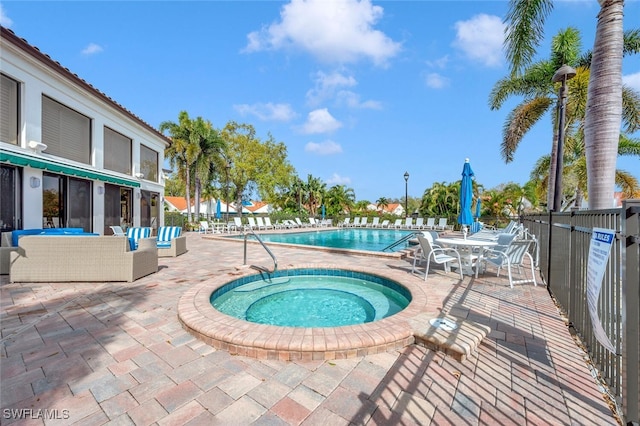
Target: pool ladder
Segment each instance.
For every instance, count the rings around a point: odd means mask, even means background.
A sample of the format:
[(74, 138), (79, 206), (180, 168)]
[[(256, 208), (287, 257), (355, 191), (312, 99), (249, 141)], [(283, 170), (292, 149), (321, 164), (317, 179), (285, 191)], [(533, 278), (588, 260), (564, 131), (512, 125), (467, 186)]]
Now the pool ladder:
[(247, 265), (247, 240), (248, 234), (252, 234), (262, 246), (266, 251), (272, 259), (274, 263), (273, 271), (269, 271), (265, 268), (260, 267), (255, 265), (250, 266), (254, 268), (259, 270), (274, 273), (277, 269), (277, 259), (271, 251), (264, 243), (258, 235), (251, 229), (246, 229), (244, 236), (244, 265)]
[(422, 232), (410, 232), (412, 233), (406, 235), (400, 239), (392, 243), (383, 249), (382, 250), (383, 252), (390, 249), (395, 247), (419, 235), (423, 235)]

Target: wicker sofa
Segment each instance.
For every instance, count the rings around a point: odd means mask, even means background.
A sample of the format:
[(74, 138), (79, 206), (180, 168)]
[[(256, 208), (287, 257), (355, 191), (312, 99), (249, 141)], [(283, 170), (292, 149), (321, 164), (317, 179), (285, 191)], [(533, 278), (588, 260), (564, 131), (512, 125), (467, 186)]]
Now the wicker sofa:
[(16, 251), (17, 251), (17, 247), (12, 246), (12, 241), (11, 232), (2, 232), (0, 239), (0, 275), (4, 275), (9, 274), (10, 260), (10, 253)]
[(18, 242), (18, 250), (10, 253), (10, 282), (97, 282), (120, 281), (132, 282), (141, 277), (158, 271), (158, 256), (155, 238), (140, 239), (137, 251), (130, 251), (129, 238), (117, 236), (57, 236), (40, 235), (21, 237)]

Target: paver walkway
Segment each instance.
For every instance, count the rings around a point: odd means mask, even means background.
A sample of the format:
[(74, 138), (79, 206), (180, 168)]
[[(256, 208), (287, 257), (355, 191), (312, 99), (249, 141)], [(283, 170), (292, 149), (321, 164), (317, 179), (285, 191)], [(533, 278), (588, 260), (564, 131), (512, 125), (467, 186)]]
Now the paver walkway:
[[(206, 240), (197, 234), (188, 234), (188, 253), (177, 258), (160, 258), (160, 272), (131, 283), (8, 283), (8, 276), (0, 277), (2, 342), (0, 348), (1, 424), (27, 424), (246, 425), (251, 424), (286, 425), (430, 425), (613, 425), (617, 423), (545, 287), (526, 284), (510, 289), (506, 280), (489, 274), (479, 279), (467, 277), (462, 281), (436, 267), (425, 283), (419, 275), (410, 275), (411, 259), (385, 259), (318, 252), (270, 246), (281, 264), (330, 263), (406, 271), (406, 278), (429, 287), (430, 303), (445, 312), (491, 326), (492, 330), (472, 356), (459, 363), (449, 356), (413, 345), (399, 351), (333, 361), (288, 362), (252, 359), (213, 349), (182, 330), (175, 309), (180, 295), (195, 283), (233, 270), (243, 262), (243, 245), (238, 243)], [(248, 258), (252, 264), (272, 265), (263, 248), (249, 245)]]

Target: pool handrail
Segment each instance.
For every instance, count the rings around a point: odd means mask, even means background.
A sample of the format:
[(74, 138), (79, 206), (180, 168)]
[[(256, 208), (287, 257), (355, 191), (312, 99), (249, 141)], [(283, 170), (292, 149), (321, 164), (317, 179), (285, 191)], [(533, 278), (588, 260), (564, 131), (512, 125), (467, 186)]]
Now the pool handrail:
[(383, 252), (394, 247), (407, 241), (417, 236), (418, 235), (423, 235), (423, 233), (421, 232), (411, 232), (398, 240), (392, 243), (386, 247), (381, 250)]
[[(247, 238), (248, 234), (252, 234), (267, 252), (272, 259), (274, 263), (274, 267), (272, 273), (276, 271), (278, 266), (277, 259), (270, 249), (266, 246), (260, 237), (255, 233), (253, 229), (246, 229), (244, 235), (244, 265), (247, 265)], [(258, 268), (261, 269), (263, 268)]]

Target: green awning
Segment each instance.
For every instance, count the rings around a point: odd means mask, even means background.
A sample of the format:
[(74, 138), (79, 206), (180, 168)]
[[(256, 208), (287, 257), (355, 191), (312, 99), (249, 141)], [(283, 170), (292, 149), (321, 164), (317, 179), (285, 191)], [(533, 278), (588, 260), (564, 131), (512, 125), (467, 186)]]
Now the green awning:
[(99, 172), (60, 163), (47, 159), (32, 157), (15, 153), (4, 152), (0, 152), (0, 163), (9, 163), (20, 166), (29, 166), (35, 168), (63, 174), (81, 177), (93, 180), (98, 180), (119, 185), (134, 187), (140, 187), (140, 183), (137, 181), (123, 178)]

